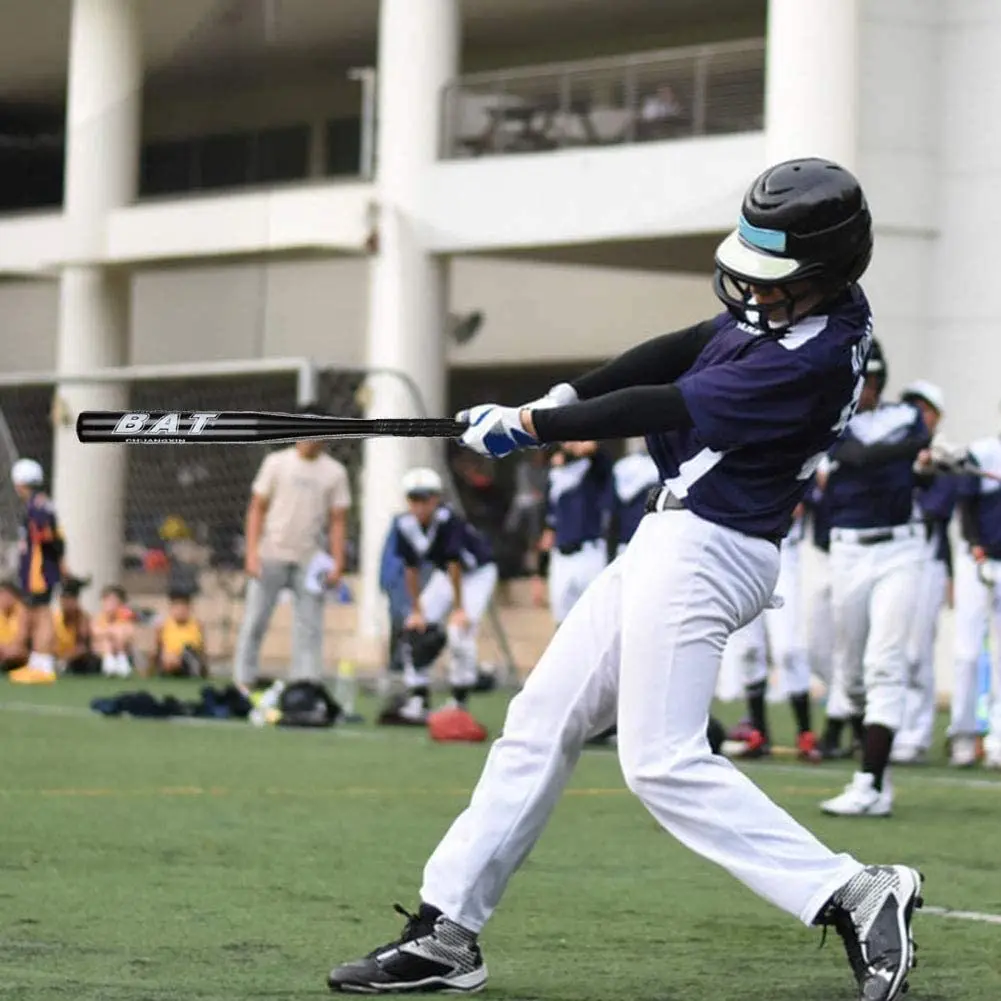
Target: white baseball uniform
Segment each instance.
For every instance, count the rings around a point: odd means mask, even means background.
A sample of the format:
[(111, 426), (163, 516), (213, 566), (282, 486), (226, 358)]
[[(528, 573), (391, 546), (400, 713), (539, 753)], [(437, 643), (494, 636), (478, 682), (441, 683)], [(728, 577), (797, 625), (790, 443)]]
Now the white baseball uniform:
[[(417, 567), (425, 560), (436, 566), (420, 595), (420, 609), (427, 623), (443, 623), (453, 607), (454, 591), (447, 569), (456, 562), (462, 567), (461, 582), (462, 604), (470, 623), (468, 628), (459, 628), (451, 624), (447, 626), (449, 658), (449, 683), (456, 689), (467, 689), (475, 685), (478, 676), (477, 645), (479, 624), (489, 605), (497, 580), (497, 568), (487, 539), (448, 505), (442, 504), (436, 508), (428, 525), (423, 526), (410, 511), (396, 517), (394, 524), (396, 552), (408, 567)], [(412, 667), (405, 667), (404, 681), (409, 689), (427, 683), (426, 670), (419, 678)]]
[(916, 760), (932, 747), (935, 713), (935, 645), (940, 614), (946, 602), (948, 582), (951, 575), (951, 559), (948, 529), (959, 484), (955, 476), (942, 475), (936, 477), (932, 484), (918, 491), (918, 503), (925, 523), (927, 540), (924, 548), (921, 576), (916, 599), (907, 653), (908, 669), (903, 723), (894, 740), (892, 760), (904, 763)]
[[(966, 476), (961, 479), (959, 490), (959, 509), (965, 543), (956, 554), (954, 587), (955, 613), (955, 667), (949, 735), (953, 737), (973, 737), (977, 732), (978, 664), (993, 615), (995, 635), (1001, 636), (1001, 488), (1001, 482), (990, 477)], [(992, 667), (989, 733), (985, 741), (985, 751), (992, 762), (1001, 759), (1001, 658), (995, 654)], [(1001, 476), (1001, 438), (993, 437), (975, 442), (969, 452), (985, 473)], [(979, 545), (986, 551), (987, 561), (978, 566), (969, 552), (969, 545)]]
[(776, 671), (769, 687), (769, 701), (780, 701), (791, 695), (798, 695), (809, 691), (810, 675), (801, 598), (800, 545), (804, 535), (803, 519), (795, 519), (790, 531), (781, 543), (779, 575), (775, 590), (776, 602), (753, 621), (734, 633), (728, 642), (724, 657), (737, 659), (742, 669), (742, 684), (746, 687), (767, 680), (769, 661)]
[[(928, 437), (919, 410), (911, 404), (894, 402), (854, 416), (833, 456), (835, 464), (826, 487), (832, 527), (830, 553), (833, 616), (835, 629), (833, 674), (827, 709), (829, 718), (843, 720), (864, 714), (864, 721), (898, 731), (903, 723), (908, 644), (926, 544), (925, 530), (914, 505), (913, 458)], [(878, 455), (878, 448), (897, 445), (914, 450), (885, 461), (865, 462), (865, 453)], [(849, 448), (863, 455), (861, 460), (848, 462)]]
[(568, 455), (565, 462), (551, 467), (548, 478), (546, 526), (556, 533), (550, 556), (548, 581), (550, 608), (557, 625), (564, 620), (572, 607), (607, 563), (607, 545), (604, 536), (609, 514), (611, 495), (611, 462), (603, 452), (599, 451), (590, 456), (573, 458)]

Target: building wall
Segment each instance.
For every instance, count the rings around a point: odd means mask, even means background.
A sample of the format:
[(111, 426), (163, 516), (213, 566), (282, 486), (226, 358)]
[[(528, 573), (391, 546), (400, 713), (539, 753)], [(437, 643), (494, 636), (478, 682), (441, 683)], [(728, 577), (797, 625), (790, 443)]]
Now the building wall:
[(1001, 131), (995, 125), (997, 96), (1001, 91), (1001, 6), (993, 0), (951, 0), (944, 4), (940, 34), (941, 68), (939, 83), (942, 111), (936, 124), (939, 179), (935, 197), (942, 231), (935, 245), (929, 279), (929, 369), (945, 387), (950, 399), (950, 428), (960, 440), (998, 433), (1001, 356), (997, 295), (998, 235), (1001, 230)]
[[(362, 366), (367, 315), (367, 263), (360, 259), (325, 260), (165, 269), (137, 273), (133, 285), (132, 362), (140, 365), (257, 357), (308, 356), (323, 364)], [(482, 310), (486, 320), (474, 342), (452, 348), (451, 361), (455, 366), (520, 365), (604, 358), (645, 337), (689, 324), (718, 307), (706, 278), (600, 268), (467, 258), (453, 261), (451, 286), (452, 308), (459, 312)], [(0, 325), (4, 342), (18, 347), (5, 356), (6, 371), (53, 369), (58, 300), (55, 282), (0, 283)]]
[(888, 355), (892, 390), (917, 377), (932, 378), (928, 348), (932, 256), (940, 222), (936, 194), (938, 179), (938, 117), (941, 113), (939, 5), (937, 0), (866, 0), (862, 6), (859, 70), (859, 174), (867, 190), (876, 226), (876, 244), (871, 268), (863, 282), (874, 308), (876, 334)]

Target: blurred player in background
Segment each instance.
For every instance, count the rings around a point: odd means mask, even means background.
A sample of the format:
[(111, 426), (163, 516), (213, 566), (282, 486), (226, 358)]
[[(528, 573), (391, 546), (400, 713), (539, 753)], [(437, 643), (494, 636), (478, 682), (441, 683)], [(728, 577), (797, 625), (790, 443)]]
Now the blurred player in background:
[(546, 528), (540, 541), (540, 551), (549, 553), (547, 569), (550, 610), (557, 625), (564, 620), (578, 599), (607, 563), (606, 533), (611, 504), (611, 462), (595, 441), (565, 442), (552, 457), (547, 486)]
[[(415, 468), (407, 472), (402, 483), (409, 511), (395, 517), (394, 526), (396, 552), (405, 564), (405, 579), (411, 606), (403, 630), (423, 632), (430, 626), (445, 626), (449, 661), (448, 672), (452, 706), (464, 708), (478, 678), (478, 627), (488, 608), (497, 583), (498, 571), (488, 539), (443, 500), (443, 481), (436, 471), (429, 468)], [(404, 648), (404, 679), (410, 696), (399, 714), (416, 722), (425, 718), (430, 706), (430, 664), (408, 663), (406, 644)], [(426, 560), (436, 568), (421, 589), (421, 566)]]
[(128, 604), (127, 592), (120, 584), (107, 585), (102, 591), (100, 609), (91, 622), (91, 639), (93, 652), (100, 658), (102, 673), (106, 676), (128, 677), (133, 671), (133, 644), (135, 633), (135, 614)]
[(730, 637), (727, 651), (738, 660), (744, 670), (748, 715), (747, 723), (729, 734), (731, 739), (739, 744), (733, 755), (742, 758), (759, 758), (771, 754), (771, 741), (767, 718), (768, 658), (779, 669), (776, 680), (791, 706), (797, 732), (796, 745), (798, 758), (816, 763), (821, 757), (811, 723), (810, 688), (810, 668), (807, 652), (801, 596), (800, 546), (805, 534), (804, 509), (801, 504), (796, 510), (791, 529), (781, 543), (779, 574), (775, 590), (776, 603)]
[[(977, 733), (978, 666), (993, 617), (996, 633), (1001, 636), (1001, 588), (998, 583), (1001, 572), (1001, 438), (995, 435), (975, 441), (968, 452), (979, 473), (963, 475), (959, 485), (958, 508), (964, 545), (958, 548), (955, 561), (955, 627), (954, 677), (949, 731), (951, 764), (957, 767), (970, 767), (977, 761)], [(1001, 658), (995, 653), (992, 667), (989, 733), (984, 742), (985, 766), (1001, 769)]]
[[(913, 620), (908, 652), (908, 673), (903, 724), (894, 739), (890, 761), (900, 764), (918, 763), (924, 760), (932, 744), (935, 718), (935, 646), (940, 613), (946, 603), (952, 577), (952, 559), (948, 528), (955, 506), (959, 483), (957, 476), (944, 473), (935, 476), (927, 485), (918, 486), (917, 501), (926, 531), (926, 541), (921, 580), (913, 613)], [(900, 400), (915, 405), (921, 411), (925, 425), (934, 442), (939, 436), (938, 431), (944, 408), (943, 390), (932, 383), (920, 379), (904, 388)], [(923, 454), (918, 461), (931, 458)]]
[(909, 646), (915, 603), (920, 585), (926, 541), (924, 525), (915, 519), (914, 499), (917, 483), (913, 467), (918, 454), (931, 443), (920, 410), (911, 403), (881, 403), (881, 396), (887, 380), (887, 366), (878, 343), (874, 342), (858, 407), (841, 440), (832, 448), (825, 489), (830, 504), (832, 597), (835, 631), (833, 677), (827, 708), (826, 746), (838, 748), (845, 723), (852, 719), (862, 722), (862, 763), (843, 793), (822, 803), (825, 813), (847, 816), (888, 816), (892, 811), (893, 789), (886, 777), (894, 736), (904, 721)]
[[(323, 670), (323, 617), (326, 589), (337, 585), (344, 570), (347, 512), (351, 504), (350, 484), (345, 466), (326, 453), (324, 440), (305, 440), (270, 453), (262, 463), (252, 485), (245, 525), (247, 590), (234, 664), (234, 679), (238, 685), (250, 685), (258, 673), (260, 649), (281, 592), (289, 591), (293, 599), (292, 665), (290, 674), (293, 679), (319, 680)], [(323, 414), (318, 404), (306, 404), (295, 411), (304, 414)]]
[(815, 473), (804, 499), (804, 504), (808, 519), (810, 540), (814, 550), (815, 571), (813, 575), (808, 614), (808, 655), (812, 674), (823, 682), (829, 690), (832, 671), (833, 632), (829, 551), (830, 545), (830, 526), (828, 504), (825, 493)]
[(660, 484), (660, 475), (655, 462), (650, 456), (641, 437), (627, 443), (627, 454), (615, 462), (612, 468), (612, 483), (613, 487), (610, 529), (610, 554), (612, 558), (622, 554), (635, 532), (645, 512), (647, 498), (651, 489)]
[(27, 662), (30, 650), (30, 617), (27, 609), (21, 599), (21, 591), (17, 582), (9, 580), (0, 582), (0, 671), (7, 673), (23, 667)]
[(192, 595), (185, 589), (174, 589), (168, 594), (169, 607), (166, 616), (156, 625), (153, 667), (157, 673), (182, 677), (208, 677), (205, 645), (205, 632), (200, 620), (195, 616), (192, 606)]
[(20, 558), (19, 576), (23, 602), (27, 608), (30, 621), (30, 652), (26, 666), (7, 675), (12, 682), (28, 684), (49, 684), (56, 680), (54, 649), (55, 637), (50, 606), (54, 592), (65, 570), (65, 546), (53, 503), (44, 490), (45, 480), (41, 465), (35, 459), (23, 458), (16, 461), (11, 470), (11, 480), (25, 507), (19, 540)]
[(101, 659), (91, 650), (91, 619), (80, 603), (80, 594), (90, 581), (69, 577), (61, 582), (58, 606), (52, 611), (55, 634), (55, 653), (64, 673), (78, 675), (97, 674), (101, 672)]

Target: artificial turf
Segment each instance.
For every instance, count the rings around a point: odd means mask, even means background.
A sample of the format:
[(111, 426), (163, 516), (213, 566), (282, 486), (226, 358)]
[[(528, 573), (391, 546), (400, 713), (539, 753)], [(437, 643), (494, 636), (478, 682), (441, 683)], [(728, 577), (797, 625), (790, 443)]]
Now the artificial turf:
[[(245, 724), (198, 724), (101, 718), (86, 709), (91, 697), (138, 685), (120, 681), (66, 679), (49, 688), (0, 687), (0, 999), (127, 1001), (323, 997), (327, 967), (394, 938), (401, 925), (391, 903), (414, 905), (422, 862), (469, 795), (487, 746), (433, 745), (422, 732), (361, 725), (317, 732), (257, 729)], [(625, 790), (613, 751), (588, 751), (538, 847), (515, 879), (482, 940), (491, 975), (488, 996), (511, 1001), (689, 1001), (720, 998), (771, 1001), (831, 1001), (854, 998), (853, 984), (836, 935), (819, 953), (820, 931), (803, 927), (673, 841)], [(908, 862), (924, 870), (929, 907), (1001, 914), (1001, 776), (949, 770), (941, 763), (895, 772), (896, 814), (890, 819), (846, 820), (821, 816), (817, 803), (847, 780), (850, 764), (801, 765), (783, 759), (744, 766), (758, 783), (834, 848), (868, 860)], [(1001, 996), (1001, 925), (922, 912), (915, 922), (922, 963), (912, 976), (911, 1001), (997, 1001)], [(496, 693), (478, 700), (477, 711), (496, 733), (507, 695)], [(160, 682), (145, 686), (194, 697), (197, 685)], [(779, 735), (787, 714), (775, 706), (773, 715)]]

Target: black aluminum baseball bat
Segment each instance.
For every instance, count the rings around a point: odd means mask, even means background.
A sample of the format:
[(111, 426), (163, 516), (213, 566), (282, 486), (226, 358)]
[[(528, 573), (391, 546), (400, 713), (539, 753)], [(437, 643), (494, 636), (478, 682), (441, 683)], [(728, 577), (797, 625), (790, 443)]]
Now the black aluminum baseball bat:
[(79, 415), (76, 424), (78, 441), (85, 443), (157, 444), (252, 444), (291, 442), (308, 439), (390, 437), (435, 438), (460, 437), (468, 425), (449, 418), (411, 418), (373, 419), (249, 411), (142, 411), (128, 412), (106, 411), (86, 411)]

